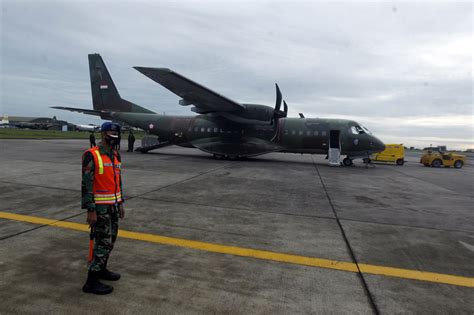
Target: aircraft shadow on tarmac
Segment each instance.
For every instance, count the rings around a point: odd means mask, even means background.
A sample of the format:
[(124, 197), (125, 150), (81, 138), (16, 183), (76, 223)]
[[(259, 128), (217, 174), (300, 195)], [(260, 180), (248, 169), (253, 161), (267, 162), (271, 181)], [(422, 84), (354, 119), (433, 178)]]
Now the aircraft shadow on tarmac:
[[(243, 159), (235, 160), (217, 160), (210, 156), (198, 154), (186, 154), (166, 152), (148, 152), (145, 154), (150, 155), (165, 156), (174, 157), (178, 157), (182, 159), (193, 159), (213, 161), (232, 162), (230, 161), (244, 163), (250, 162), (259, 163), (283, 164), (294, 165), (314, 165), (330, 167), (326, 162), (316, 161), (312, 160), (304, 161), (298, 161), (283, 159), (285, 160), (276, 159), (272, 159), (267, 156), (247, 157)], [(366, 168), (362, 164), (360, 167)], [(373, 166), (369, 167), (373, 169)]]

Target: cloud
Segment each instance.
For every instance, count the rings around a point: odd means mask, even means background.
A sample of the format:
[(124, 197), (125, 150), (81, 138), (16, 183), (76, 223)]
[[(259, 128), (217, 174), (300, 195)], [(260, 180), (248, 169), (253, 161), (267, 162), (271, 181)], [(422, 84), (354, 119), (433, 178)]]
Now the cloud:
[[(289, 105), (291, 116), (303, 111), (306, 116), (356, 117), (384, 136), (394, 136), (411, 141), (410, 135), (462, 140), (459, 145), (465, 147), (472, 146), (473, 123), (472, 82), (472, 2), (359, 2), (255, 1), (103, 1), (24, 1), (3, 0), (2, 5), (0, 114), (42, 116), (56, 116), (77, 123), (95, 122), (93, 117), (53, 110), (49, 106), (91, 107), (87, 53), (101, 53), (113, 77), (122, 97), (155, 111), (173, 115), (191, 115), (189, 108), (177, 105), (178, 97), (134, 70), (132, 66), (168, 67), (236, 101), (273, 105), (275, 97), (274, 83), (278, 82)], [(392, 127), (383, 129), (376, 123), (382, 121)], [(449, 121), (463, 121), (454, 127)]]

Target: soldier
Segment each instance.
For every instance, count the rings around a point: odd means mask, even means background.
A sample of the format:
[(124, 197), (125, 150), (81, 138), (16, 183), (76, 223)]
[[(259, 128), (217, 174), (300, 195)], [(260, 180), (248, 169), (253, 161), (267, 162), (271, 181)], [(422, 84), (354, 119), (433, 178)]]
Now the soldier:
[(92, 148), (96, 146), (94, 131), (93, 133), (92, 131), (89, 137), (90, 143), (90, 148)]
[(101, 144), (86, 151), (83, 156), (82, 171), (82, 208), (87, 210), (87, 222), (94, 231), (95, 241), (92, 260), (89, 265), (87, 280), (83, 287), (84, 293), (107, 294), (113, 291), (112, 286), (101, 283), (100, 279), (112, 281), (120, 280), (120, 274), (107, 270), (107, 263), (117, 237), (119, 218), (123, 220), (125, 213), (123, 205), (121, 171), (121, 157), (115, 148), (120, 135), (120, 125), (106, 121), (101, 127)]
[(127, 152), (133, 152), (134, 146), (135, 138), (132, 132), (132, 131), (131, 129), (128, 137), (128, 148)]

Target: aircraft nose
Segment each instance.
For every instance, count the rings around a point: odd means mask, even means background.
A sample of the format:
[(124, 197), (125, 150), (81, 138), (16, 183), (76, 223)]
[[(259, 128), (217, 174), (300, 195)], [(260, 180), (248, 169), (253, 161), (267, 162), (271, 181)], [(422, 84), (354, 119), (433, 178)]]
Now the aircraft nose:
[(370, 146), (373, 148), (374, 152), (381, 152), (385, 150), (385, 145), (382, 141), (375, 137), (372, 137), (371, 141), (370, 139)]
[(380, 140), (374, 137), (373, 141), (374, 145), (374, 148), (376, 152), (381, 152), (385, 150), (385, 144)]

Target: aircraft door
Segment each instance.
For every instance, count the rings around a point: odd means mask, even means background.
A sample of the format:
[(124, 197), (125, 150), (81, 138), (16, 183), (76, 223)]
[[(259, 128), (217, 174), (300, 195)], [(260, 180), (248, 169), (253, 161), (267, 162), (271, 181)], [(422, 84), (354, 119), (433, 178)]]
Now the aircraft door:
[(340, 155), (341, 150), (340, 137), (340, 130), (330, 130), (329, 148), (328, 155), (329, 165), (334, 166), (339, 166), (340, 164)]

